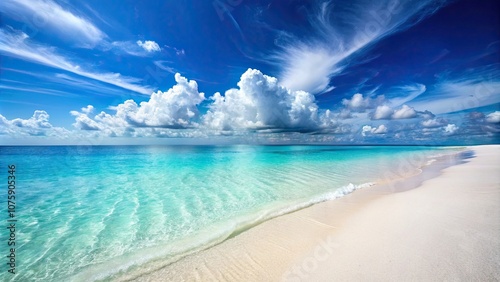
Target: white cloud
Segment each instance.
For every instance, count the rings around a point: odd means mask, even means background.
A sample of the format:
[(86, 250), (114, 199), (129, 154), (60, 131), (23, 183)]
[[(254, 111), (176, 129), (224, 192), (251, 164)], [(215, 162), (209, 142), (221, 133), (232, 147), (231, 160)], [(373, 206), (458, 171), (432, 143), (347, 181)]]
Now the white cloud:
[(71, 115), (75, 116), (75, 123), (73, 123), (73, 126), (79, 129), (86, 130), (101, 130), (102, 128), (99, 124), (87, 116), (90, 114), (94, 111), (94, 107), (92, 105), (88, 105), (88, 106), (81, 108), (81, 113), (77, 111), (70, 111)]
[(282, 84), (289, 88), (295, 90), (302, 90), (314, 93), (318, 93), (322, 92), (329, 87), (330, 77), (342, 69), (334, 67), (341, 60), (325, 49), (318, 49), (306, 46), (303, 46), (288, 50), (286, 55), (287, 59), (285, 68), (281, 75)]
[(348, 99), (343, 99), (341, 103), (350, 109), (355, 110), (364, 110), (370, 106), (369, 98), (363, 98), (363, 94), (358, 93), (353, 95), (353, 96), (350, 100)]
[(376, 109), (372, 114), (372, 119), (376, 120), (383, 119), (409, 119), (417, 117), (417, 113), (413, 108), (406, 105), (404, 105), (400, 108), (395, 110), (386, 105), (381, 105), (376, 108)]
[(336, 113), (331, 112), (330, 110), (327, 110), (319, 115), (319, 126), (321, 130), (318, 131), (318, 133), (323, 133), (317, 135), (330, 134), (337, 134), (337, 138), (340, 135), (347, 134), (351, 133), (352, 126), (349, 124), (340, 122), (343, 119), (345, 119), (344, 112)]
[(376, 120), (383, 119), (390, 119), (394, 112), (395, 111), (388, 106), (386, 105), (382, 105), (377, 107), (372, 116), (372, 119)]
[(371, 131), (375, 134), (383, 134), (388, 132), (388, 128), (384, 125), (383, 124), (381, 125), (373, 131)]
[(79, 129), (86, 130), (102, 130), (103, 128), (96, 122), (90, 118), (88, 116), (89, 112), (85, 112), (87, 111), (83, 110), (87, 108), (82, 108), (82, 113), (75, 111), (71, 111), (70, 114), (74, 116), (75, 116), (75, 123), (73, 123), (73, 126)]
[(449, 124), (444, 127), (444, 131), (447, 135), (451, 135), (455, 133), (459, 128), (459, 127), (454, 124)]
[(153, 93), (148, 102), (142, 102), (138, 106), (134, 101), (130, 100), (116, 107), (117, 115), (123, 114), (126, 118), (128, 122), (137, 126), (156, 127), (161, 127), (180, 128), (189, 127), (192, 119), (197, 117), (199, 113), (197, 107), (205, 98), (203, 93), (198, 92), (198, 86), (195, 80), (189, 81), (178, 73), (174, 75), (177, 84), (166, 92), (161, 92)]
[(342, 119), (346, 119), (353, 118), (353, 116), (351, 112), (347, 109), (341, 109), (338, 115), (339, 118)]
[(487, 115), (486, 116), (486, 121), (489, 123), (500, 123), (500, 111), (496, 111)]
[[(422, 94), (426, 92), (427, 89), (425, 85), (417, 83), (414, 84), (402, 86), (397, 87), (393, 90), (396, 97), (389, 99), (390, 101), (391, 106), (395, 107), (400, 106), (416, 98)], [(402, 96), (405, 95), (406, 93), (406, 96)]]
[(174, 74), (178, 72), (174, 69), (174, 68), (167, 65), (168, 63), (172, 64), (173, 63), (169, 61), (165, 61), (159, 60), (160, 61), (155, 61), (153, 62), (155, 66), (157, 66), (159, 69), (164, 70), (168, 72)]
[(31, 19), (27, 23), (31, 25), (33, 30), (40, 31), (48, 31), (52, 34), (58, 34), (61, 39), (71, 41), (82, 47), (93, 47), (106, 37), (104, 33), (92, 23), (83, 17), (72, 13), (51, 0), (4, 0), (0, 2), (0, 10), (6, 15), (14, 18), (18, 20)]
[(438, 10), (442, 4), (431, 0), (417, 1), (402, 1), (384, 0), (378, 1), (352, 0), (348, 7), (336, 6), (333, 1), (323, 1), (314, 6), (317, 10), (305, 15), (309, 17), (312, 28), (310, 37), (299, 36), (288, 39), (285, 43), (281, 43), (280, 50), (271, 56), (271, 60), (281, 67), (280, 80), (287, 87), (293, 90), (304, 90), (315, 94), (324, 91), (329, 85), (331, 76), (341, 72), (344, 67), (349, 64), (349, 58), (352, 54), (357, 53), (381, 39), (402, 29), (407, 28), (422, 19)]
[(146, 95), (150, 95), (155, 89), (147, 86), (139, 85), (141, 79), (123, 76), (118, 73), (102, 73), (85, 70), (80, 66), (59, 54), (53, 48), (35, 44), (29, 41), (28, 36), (24, 33), (20, 32), (14, 33), (7, 32), (3, 29), (0, 29), (0, 52), (8, 56), (15, 57), (27, 61), (63, 70), (85, 77), (110, 84), (122, 88)]
[(28, 119), (14, 118), (16, 119), (9, 120), (0, 114), (0, 134), (7, 134), (11, 136), (64, 136), (68, 132), (66, 129), (52, 126), (49, 121), (49, 116), (47, 112), (42, 110), (35, 110), (33, 116)]
[(431, 119), (435, 118), (435, 115), (431, 112), (427, 110), (423, 111), (418, 111), (417, 113), (419, 117), (425, 120)]
[(429, 119), (421, 122), (422, 126), (426, 128), (434, 128), (443, 126), (446, 124), (446, 120), (440, 119)]
[(147, 51), (142, 48), (132, 41), (114, 41), (112, 42), (103, 42), (100, 46), (100, 48), (104, 51), (109, 51), (111, 50), (117, 54), (121, 55), (126, 54), (134, 56), (143, 57), (145, 57), (149, 55)]
[[(136, 41), (114, 41), (110, 42), (106, 41), (102, 41), (100, 45), (98, 46), (100, 50), (105, 51), (111, 51), (118, 55), (130, 55), (140, 57), (149, 57), (153, 56), (157, 52), (162, 51), (162, 49), (156, 42), (147, 40), (145, 41), (138, 40)], [(179, 54), (177, 49), (175, 49), (178, 55)]]
[[(277, 79), (263, 74), (259, 70), (248, 69), (241, 77), (237, 88), (226, 90), (224, 97), (219, 93), (214, 94), (207, 103), (207, 114), (200, 115), (198, 108), (205, 99), (205, 95), (199, 92), (197, 82), (188, 80), (177, 73), (175, 77), (177, 84), (165, 92), (159, 91), (155, 93), (146, 101), (139, 103), (133, 100), (127, 100), (120, 104), (108, 108), (113, 113), (101, 112), (94, 115), (94, 108), (91, 104), (71, 113), (75, 119), (73, 126), (78, 129), (71, 133), (95, 137), (204, 137), (218, 135), (247, 136), (253, 134), (266, 134), (281, 142), (291, 138), (291, 133), (297, 134), (293, 138), (308, 132), (315, 136), (334, 135), (335, 140), (345, 142), (363, 142), (363, 137), (374, 135), (384, 136), (390, 130), (405, 142), (428, 140), (434, 136), (448, 136), (471, 132), (476, 135), (499, 132), (495, 124), (486, 124), (486, 118), (490, 118), (492, 122), (498, 121), (498, 111), (485, 115), (472, 115), (483, 124), (462, 124), (460, 130), (453, 118), (449, 122), (442, 118), (436, 118), (429, 112), (418, 112), (409, 106), (403, 105), (395, 110), (385, 104), (379, 105), (371, 114), (365, 109), (387, 100), (367, 99), (360, 94), (342, 102), (344, 107), (335, 112), (319, 109), (312, 94), (302, 91), (293, 91), (282, 86)], [(0, 115), (0, 134), (13, 134), (18, 131), (26, 135), (44, 135), (53, 131), (46, 112), (40, 111), (28, 120), (16, 119), (10, 121)], [(379, 124), (373, 126), (365, 124), (371, 119), (399, 119), (421, 117), (414, 121)], [(353, 116), (349, 109), (366, 110)], [(314, 140), (308, 134), (303, 140)], [(347, 123), (344, 118), (350, 118)]]
[(310, 130), (318, 126), (318, 107), (312, 94), (302, 91), (293, 91), (284, 87), (279, 84), (277, 79), (263, 74), (259, 70), (248, 69), (241, 77), (238, 83), (239, 89), (231, 89), (226, 91), (224, 96), (217, 93), (210, 98), (213, 102), (209, 105), (209, 109), (203, 118), (205, 125), (211, 128), (221, 130), (256, 129), (281, 129)]
[[(25, 76), (29, 76), (49, 82), (75, 87), (82, 90), (77, 92), (55, 90), (52, 83), (48, 84), (48, 88), (38, 87), (41, 85), (36, 81), (38, 80), (28, 79), (22, 82), (12, 83), (9, 85), (0, 85), (0, 89), (4, 89), (17, 90), (25, 92), (29, 92), (68, 97), (77, 97), (83, 95), (87, 91), (83, 91), (84, 90), (90, 91), (94, 94), (107, 96), (114, 95), (123, 95), (123, 90), (111, 85), (106, 85), (95, 80), (90, 80), (83, 77), (72, 76), (64, 73), (45, 73), (30, 71), (8, 68), (2, 68), (2, 71), (18, 73)], [(2, 82), (14, 82), (4, 79), (2, 79)], [(22, 87), (16, 86), (20, 84), (24, 85)]]
[(385, 97), (382, 95), (378, 96), (374, 98), (366, 97), (359, 93), (353, 95), (351, 99), (343, 99), (341, 103), (349, 109), (356, 112), (363, 112), (369, 109), (375, 108), (376, 106), (380, 105), (385, 102)]
[(81, 110), (83, 113), (88, 114), (92, 113), (94, 109), (95, 108), (91, 105), (86, 106), (88, 107), (83, 107)]
[(420, 97), (408, 103), (412, 107), (421, 109), (425, 109), (437, 114), (441, 114), (454, 112), (481, 107), (490, 105), (500, 103), (500, 80), (485, 80), (484, 77), (498, 77), (498, 71), (478, 71), (478, 77), (466, 77), (456, 80), (449, 80), (436, 84), (426, 97)]
[(403, 105), (400, 109), (396, 110), (395, 111), (392, 116), (392, 119), (406, 119), (415, 118), (417, 115), (417, 113), (413, 108), (406, 105)]
[(0, 83), (0, 89), (13, 90), (21, 91), (30, 93), (34, 93), (50, 95), (56, 96), (71, 97), (75, 97), (76, 95), (72, 93), (62, 91), (53, 89), (51, 88), (44, 88), (36, 87), (35, 85), (27, 87), (22, 87), (7, 85), (1, 85)]
[[(300, 132), (323, 131), (331, 133), (345, 133), (350, 131), (349, 127), (338, 123), (337, 116), (328, 111), (319, 115), (314, 96), (304, 91), (292, 91), (281, 86), (276, 78), (267, 76), (256, 70), (249, 69), (242, 75), (238, 85), (239, 89), (228, 89), (223, 97), (219, 92), (213, 95), (206, 114), (201, 117), (198, 111), (198, 106), (205, 98), (203, 93), (198, 92), (197, 84), (194, 80), (189, 81), (179, 74), (175, 74), (177, 84), (166, 92), (159, 91), (151, 95), (150, 99), (139, 104), (132, 100), (128, 100), (116, 106), (108, 108), (116, 112), (112, 114), (102, 112), (91, 118), (90, 113), (95, 109), (90, 104), (79, 111), (70, 111), (75, 118), (74, 127), (85, 131), (99, 131), (108, 136), (137, 136), (137, 134), (154, 134), (144, 128), (195, 129), (192, 133), (211, 132), (211, 134), (232, 134), (241, 134), (246, 131), (255, 131), (274, 133), (282, 131)], [(168, 131), (168, 135), (172, 136), (173, 132)]]
[(372, 127), (368, 125), (363, 126), (362, 129), (362, 133), (361, 131), (362, 136), (366, 136), (368, 134), (366, 133), (379, 134), (384, 134), (388, 132), (388, 128), (384, 125), (383, 124), (376, 127)]
[(335, 116), (330, 110), (326, 110), (324, 114), (320, 115), (320, 120), (323, 127), (334, 127), (338, 125), (338, 121)]
[(184, 128), (196, 126), (191, 120), (198, 118), (199, 112), (197, 106), (205, 99), (204, 94), (199, 92), (197, 83), (193, 80), (190, 81), (177, 73), (175, 76), (176, 84), (166, 92), (159, 91), (151, 95), (150, 99), (139, 104), (132, 100), (127, 100), (123, 103), (110, 108), (117, 112), (113, 115), (103, 112), (99, 113), (93, 118), (88, 116), (93, 110), (93, 106), (89, 105), (81, 109), (81, 112), (75, 111), (70, 111), (75, 118), (74, 126), (79, 129), (84, 130), (99, 130), (104, 131), (107, 135), (116, 136), (125, 134), (131, 128), (153, 127), (164, 128)]
[(27, 120), (25, 120), (18, 118), (11, 120), (11, 124), (16, 126), (18, 127), (35, 129), (44, 128), (49, 128), (53, 126), (48, 122), (49, 118), (49, 116), (46, 111), (36, 110), (31, 118)]
[(161, 49), (157, 43), (153, 41), (148, 40), (144, 41), (139, 40), (135, 43), (141, 47), (148, 52), (156, 52), (161, 51)]

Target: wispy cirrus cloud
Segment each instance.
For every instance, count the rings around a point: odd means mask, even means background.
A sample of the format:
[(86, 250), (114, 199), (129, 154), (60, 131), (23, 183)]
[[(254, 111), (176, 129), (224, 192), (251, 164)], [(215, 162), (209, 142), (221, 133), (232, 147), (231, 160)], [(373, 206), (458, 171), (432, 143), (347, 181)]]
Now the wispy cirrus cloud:
[(339, 73), (349, 64), (350, 57), (375, 43), (385, 37), (415, 24), (435, 12), (448, 1), (438, 0), (410, 1), (402, 0), (398, 1), (388, 0), (375, 1), (367, 0), (355, 0), (343, 5), (337, 2), (329, 1), (319, 3), (314, 11), (310, 12), (309, 16), (312, 29), (310, 37), (299, 36), (293, 36), (280, 44), (280, 50), (272, 55), (271, 59), (278, 65), (282, 67), (280, 79), (286, 87), (296, 90), (302, 90), (314, 93), (320, 93), (331, 87), (329, 78)]
[(45, 30), (58, 35), (61, 39), (73, 42), (78, 46), (90, 48), (95, 46), (108, 36), (103, 32), (90, 21), (82, 16), (71, 12), (53, 1), (49, 0), (5, 0), (0, 2), (0, 11), (18, 20), (26, 19), (37, 19), (35, 20), (26, 22), (35, 29), (40, 30)]
[(111, 73), (95, 72), (87, 70), (60, 54), (52, 47), (36, 44), (30, 41), (25, 33), (21, 32), (9, 32), (0, 28), (0, 53), (12, 57), (70, 72), (80, 76), (92, 79), (145, 95), (150, 95), (155, 89), (148, 86), (140, 85), (141, 79), (124, 76), (118, 73)]
[[(467, 76), (457, 79), (452, 79), (443, 81), (436, 84), (428, 91), (430, 95), (422, 96), (407, 103), (409, 105), (413, 107), (426, 109), (436, 114), (442, 114), (466, 110), (490, 105), (500, 103), (500, 79), (497, 77), (489, 78), (482, 73), (474, 76)], [(496, 72), (497, 76), (500, 73)]]
[(167, 65), (168, 64), (172, 64), (172, 62), (168, 61), (160, 60), (152, 62), (156, 65), (154, 66), (156, 66), (162, 70), (164, 70), (170, 73), (174, 74), (178, 72), (175, 68), (172, 67)]
[(53, 87), (49, 87), (50, 89), (40, 87), (38, 80), (46, 81), (47, 82), (60, 84), (78, 89), (92, 91), (92, 94), (101, 95), (123, 95), (123, 91), (120, 89), (104, 83), (90, 79), (61, 73), (50, 74), (10, 68), (1, 68), (1, 71), (8, 73), (17, 73), (29, 76), (36, 79), (35, 80), (31, 79), (25, 82), (23, 82), (7, 79), (2, 79), (3, 84), (0, 87), (4, 89), (15, 90), (51, 95), (66, 96), (78, 96), (66, 91), (54, 90)]
[(97, 81), (89, 80), (84, 78), (80, 78), (62, 73), (56, 73), (56, 74), (48, 78), (48, 80), (68, 86), (74, 87), (76, 89), (83, 89), (87, 90), (92, 91), (93, 94), (100, 95), (123, 95), (123, 91), (119, 89), (115, 88), (111, 86), (107, 86), (104, 84)]
[(21, 87), (17, 86), (0, 84), (0, 89), (7, 90), (21, 91), (31, 93), (45, 94), (48, 95), (66, 97), (76, 97), (77, 95), (63, 91), (57, 90), (38, 87)]
[(151, 57), (154, 53), (162, 51), (162, 50), (156, 42), (150, 40), (146, 40), (145, 43), (139, 40), (135, 42), (131, 41), (114, 41), (110, 42), (106, 41), (102, 41), (100, 45), (99, 44), (99, 49), (105, 51), (111, 51), (119, 55), (123, 55), (125, 54), (134, 56), (139, 57)]
[(395, 92), (395, 97), (391, 98), (390, 97), (390, 101), (391, 105), (395, 107), (400, 106), (406, 103), (415, 99), (426, 91), (426, 89), (427, 89), (425, 85), (418, 83), (414, 83), (416, 84), (412, 84), (401, 86), (396, 87), (392, 90)]
[[(151, 40), (141, 41), (113, 41), (89, 19), (80, 14), (76, 11), (71, 11), (50, 0), (6, 0), (0, 2), (0, 11), (7, 16), (30, 25), (33, 31), (54, 34), (64, 41), (72, 43), (78, 47), (89, 48), (95, 48), (105, 51), (112, 50), (119, 53), (142, 57), (148, 56), (150, 53), (161, 51), (161, 49), (157, 43)], [(85, 5), (88, 10), (92, 13), (94, 17), (109, 25), (100, 15), (89, 6)]]

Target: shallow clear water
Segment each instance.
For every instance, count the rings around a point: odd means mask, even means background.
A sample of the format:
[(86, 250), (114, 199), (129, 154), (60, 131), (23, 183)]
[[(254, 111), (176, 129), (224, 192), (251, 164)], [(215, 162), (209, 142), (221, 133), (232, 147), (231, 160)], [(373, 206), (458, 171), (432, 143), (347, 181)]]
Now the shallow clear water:
[[(55, 146), (51, 147), (0, 147), (0, 167), (7, 182), (7, 164), (16, 164), (17, 227), (16, 236), (17, 275), (13, 276), (7, 272), (5, 255), (0, 276), (1, 281), (47, 281), (92, 280), (105, 277), (129, 266), (146, 262), (150, 259), (167, 258), (222, 241), (233, 233), (265, 219), (321, 201), (341, 196), (359, 187), (386, 178), (398, 177), (416, 170), (437, 155), (448, 152), (452, 149), (427, 147), (354, 147), (308, 146), (125, 146), (76, 147)], [(7, 195), (4, 188), (0, 200), (0, 206), (6, 207)], [(0, 234), (2, 242), (6, 242), (8, 234), (6, 230)], [(4, 244), (2, 250), (7, 256), (8, 246)], [(6, 222), (7, 218), (6, 208), (2, 208)]]

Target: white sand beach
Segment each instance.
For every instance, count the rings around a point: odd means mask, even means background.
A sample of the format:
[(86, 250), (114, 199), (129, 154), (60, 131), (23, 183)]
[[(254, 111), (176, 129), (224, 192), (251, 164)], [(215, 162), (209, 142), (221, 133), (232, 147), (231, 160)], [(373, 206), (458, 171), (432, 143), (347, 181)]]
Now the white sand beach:
[(425, 181), (416, 188), (398, 192), (388, 186), (378, 185), (357, 191), (340, 199), (325, 202), (267, 221), (209, 249), (188, 256), (172, 264), (140, 276), (122, 276), (117, 280), (152, 281), (444, 281), (491, 281), (500, 279), (500, 145), (468, 147), (474, 152), (474, 156), (457, 165), (446, 168), (438, 176)]

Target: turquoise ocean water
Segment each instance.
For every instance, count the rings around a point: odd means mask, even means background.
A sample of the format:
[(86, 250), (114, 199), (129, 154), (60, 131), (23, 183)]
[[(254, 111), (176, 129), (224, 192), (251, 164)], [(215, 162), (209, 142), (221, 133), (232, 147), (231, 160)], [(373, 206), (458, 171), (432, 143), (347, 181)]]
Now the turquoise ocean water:
[[(1, 231), (0, 253), (3, 258), (0, 276), (0, 281), (91, 281), (106, 278), (128, 268), (133, 268), (152, 260), (172, 261), (187, 253), (221, 242), (232, 235), (267, 219), (322, 201), (339, 197), (361, 187), (367, 187), (378, 181), (418, 172), (418, 168), (430, 163), (438, 156), (457, 151), (452, 148), (428, 147), (259, 146), (55, 146), (51, 147), (0, 147), (1, 164), (0, 177), (7, 183), (8, 165), (16, 165), (16, 276), (7, 272), (8, 230)], [(7, 184), (0, 196), (2, 220), (7, 226)]]

